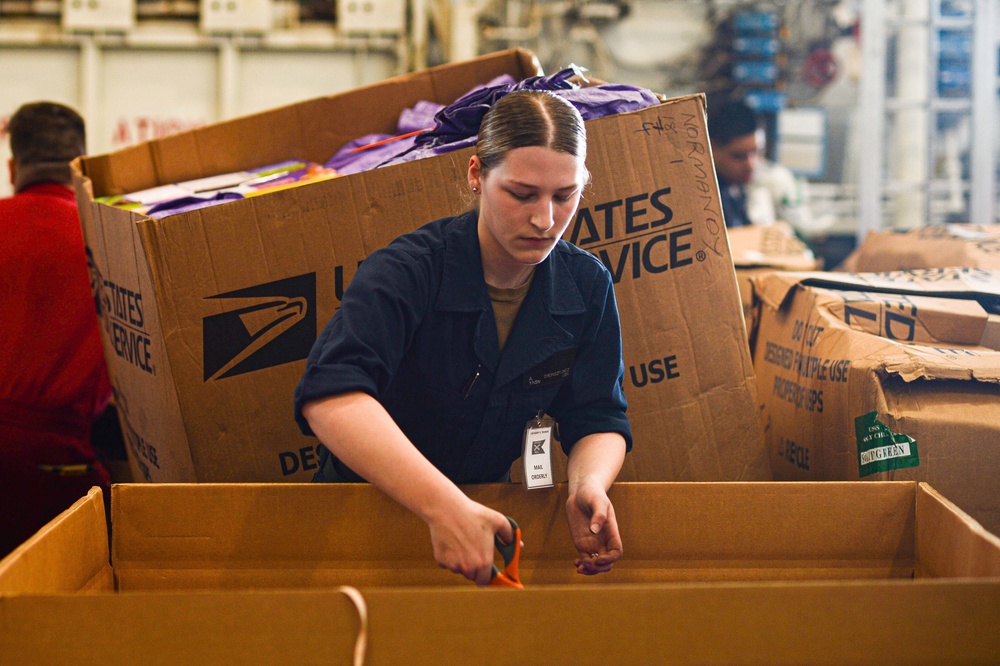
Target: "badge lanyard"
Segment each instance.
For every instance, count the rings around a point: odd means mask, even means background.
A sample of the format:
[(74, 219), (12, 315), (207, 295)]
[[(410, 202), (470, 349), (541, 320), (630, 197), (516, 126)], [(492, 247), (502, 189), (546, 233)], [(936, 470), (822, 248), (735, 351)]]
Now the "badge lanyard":
[(523, 464), (523, 482), (527, 490), (553, 487), (552, 452), (553, 438), (556, 425), (553, 419), (539, 411), (537, 415), (528, 421), (524, 431), (522, 460)]

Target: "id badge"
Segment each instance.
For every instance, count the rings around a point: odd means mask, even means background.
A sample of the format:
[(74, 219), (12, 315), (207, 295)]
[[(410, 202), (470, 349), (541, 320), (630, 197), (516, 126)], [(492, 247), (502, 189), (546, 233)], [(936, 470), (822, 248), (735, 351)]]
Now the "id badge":
[(553, 487), (552, 450), (555, 425), (555, 421), (539, 412), (536, 416), (528, 421), (524, 431), (522, 460), (523, 464), (523, 482), (527, 490)]

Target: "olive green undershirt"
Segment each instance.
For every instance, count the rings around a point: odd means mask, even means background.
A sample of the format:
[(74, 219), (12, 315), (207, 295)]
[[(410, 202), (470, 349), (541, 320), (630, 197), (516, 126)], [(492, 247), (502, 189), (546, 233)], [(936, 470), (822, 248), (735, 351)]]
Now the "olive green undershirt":
[(493, 308), (496, 322), (500, 350), (502, 351), (504, 347), (520, 307), (529, 290), (534, 274), (534, 270), (525, 283), (518, 287), (507, 289), (498, 288), (487, 284), (488, 292)]

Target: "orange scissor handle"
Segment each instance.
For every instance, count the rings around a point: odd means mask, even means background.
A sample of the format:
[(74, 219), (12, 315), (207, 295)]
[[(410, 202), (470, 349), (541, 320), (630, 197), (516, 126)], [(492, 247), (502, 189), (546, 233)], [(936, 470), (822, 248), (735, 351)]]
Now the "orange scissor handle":
[(499, 535), (495, 535), (495, 546), (504, 558), (504, 570), (501, 572), (494, 563), (492, 575), (489, 585), (497, 587), (509, 587), (517, 589), (524, 589), (519, 577), (519, 560), (521, 548), (521, 530), (513, 518), (508, 517), (514, 536), (512, 543), (506, 544), (501, 541)]

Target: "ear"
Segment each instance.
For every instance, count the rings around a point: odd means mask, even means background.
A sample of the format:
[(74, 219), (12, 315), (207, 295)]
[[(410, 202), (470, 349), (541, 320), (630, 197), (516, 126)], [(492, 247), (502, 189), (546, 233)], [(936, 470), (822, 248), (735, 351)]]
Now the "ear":
[(468, 184), (471, 190), (482, 192), (482, 178), (480, 158), (476, 155), (471, 155), (467, 175)]

